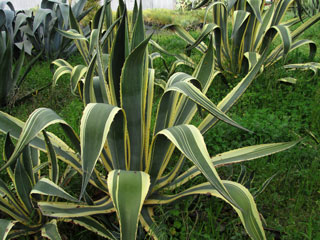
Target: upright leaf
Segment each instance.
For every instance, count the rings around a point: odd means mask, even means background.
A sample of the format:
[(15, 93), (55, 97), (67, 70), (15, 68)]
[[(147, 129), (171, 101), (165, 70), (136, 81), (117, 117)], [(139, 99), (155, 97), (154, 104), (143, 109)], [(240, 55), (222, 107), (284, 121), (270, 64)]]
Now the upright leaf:
[(129, 171), (115, 170), (110, 172), (108, 176), (108, 186), (110, 190), (110, 194), (117, 212), (117, 214), (120, 224), (120, 232), (122, 240), (131, 239), (136, 239), (138, 222), (141, 210), (149, 189), (150, 184), (150, 180), (149, 175), (143, 172), (135, 171)]

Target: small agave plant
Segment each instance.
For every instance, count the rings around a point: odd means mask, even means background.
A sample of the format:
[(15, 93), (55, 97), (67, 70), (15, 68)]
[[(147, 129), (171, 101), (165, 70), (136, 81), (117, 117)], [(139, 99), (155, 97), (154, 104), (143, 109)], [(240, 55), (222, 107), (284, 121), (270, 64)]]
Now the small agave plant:
[[(159, 239), (154, 218), (154, 208), (162, 204), (167, 204), (190, 195), (207, 194), (221, 198), (235, 209), (248, 235), (253, 239), (266, 239), (258, 211), (251, 193), (240, 183), (220, 179), (216, 168), (226, 165), (254, 159), (288, 149), (298, 142), (268, 144), (246, 147), (210, 157), (202, 135), (220, 121), (243, 130), (247, 130), (225, 114), (249, 86), (260, 69), (265, 53), (244, 79), (216, 106), (204, 95), (219, 73), (215, 69), (213, 40), (209, 42), (208, 49), (191, 76), (182, 72), (173, 74), (166, 83), (164, 91), (158, 102), (154, 98), (155, 83), (154, 79), (155, 71), (152, 67), (152, 61), (156, 54), (148, 54), (148, 46), (151, 36), (145, 36), (142, 14), (142, 6), (136, 3), (130, 25), (127, 15), (125, 4), (120, 0), (117, 19), (106, 30), (102, 29), (105, 20), (110, 19), (110, 2), (106, 1), (94, 22), (98, 28), (92, 30), (90, 39), (86, 39), (71, 14), (70, 21), (75, 28), (61, 33), (74, 39), (85, 61), (85, 65), (72, 66), (64, 60), (58, 60), (54, 62), (58, 67), (54, 76), (54, 82), (63, 74), (70, 73), (72, 90), (80, 95), (85, 107), (81, 121), (80, 136), (76, 135), (69, 125), (52, 110), (44, 108), (36, 110), (24, 124), (9, 115), (0, 112), (0, 130), (18, 139), (15, 149), (1, 169), (10, 167), (28, 144), (41, 151), (47, 152), (41, 132), (51, 125), (59, 123), (74, 146), (68, 147), (63, 141), (52, 134), (47, 134), (57, 157), (80, 174), (82, 178), (82, 184), (77, 201), (70, 199), (70, 195), (53, 181), (44, 177), (40, 181), (48, 184), (46, 188), (36, 184), (31, 191), (36, 196), (50, 196), (50, 199), (40, 199), (37, 204), (43, 215), (54, 218), (79, 224), (101, 236), (110, 239), (136, 239), (139, 224), (155, 239)], [(188, 188), (182, 186), (202, 173), (207, 182)], [(200, 108), (207, 112), (198, 127), (190, 124)], [(182, 154), (175, 162), (173, 157), (175, 148)], [(119, 225), (109, 221), (112, 215), (117, 217)], [(104, 49), (100, 46), (108, 46), (107, 39), (112, 39), (111, 48)], [(167, 194), (175, 189), (176, 194)]]

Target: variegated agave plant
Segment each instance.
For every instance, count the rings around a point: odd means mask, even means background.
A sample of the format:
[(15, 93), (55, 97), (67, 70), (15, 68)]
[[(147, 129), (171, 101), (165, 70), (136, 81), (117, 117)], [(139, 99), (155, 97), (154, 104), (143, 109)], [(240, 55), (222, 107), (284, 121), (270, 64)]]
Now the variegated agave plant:
[[(274, 3), (265, 10), (265, 0), (230, 0), (226, 1), (216, 0), (210, 1), (206, 0), (201, 3), (205, 3), (212, 2), (207, 6), (203, 30), (199, 37), (195, 40), (192, 36), (179, 25), (169, 25), (168, 28), (172, 30), (188, 44), (187, 51), (195, 48), (203, 54), (207, 51), (208, 47), (203, 41), (205, 37), (212, 34), (215, 40), (214, 45), (216, 51), (217, 65), (218, 69), (234, 74), (243, 73), (247, 73), (257, 62), (261, 55), (267, 48), (265, 41), (272, 41), (278, 36), (280, 36), (281, 41), (266, 58), (263, 63), (264, 67), (268, 67), (281, 59), (285, 59), (288, 53), (304, 45), (309, 45), (310, 49), (310, 58), (314, 57), (317, 48), (313, 41), (304, 39), (298, 41), (298, 37), (307, 29), (320, 20), (320, 13), (314, 16), (302, 24), (295, 30), (291, 32), (289, 27), (299, 22), (299, 18), (294, 18), (286, 22), (282, 21), (289, 7), (296, 0), (285, 0)], [(177, 59), (176, 64), (185, 64), (195, 67), (194, 63), (191, 60), (180, 55), (174, 55)], [(206, 17), (212, 10), (213, 18), (213, 23), (206, 24)], [(152, 44), (161, 51), (167, 53), (165, 50), (160, 48), (156, 43)], [(269, 35), (271, 29), (278, 34)], [(231, 24), (231, 31), (229, 31), (230, 26), (229, 20)], [(200, 2), (198, 6), (203, 6)]]
[[(41, 188), (37, 185), (32, 189), (34, 193), (61, 199), (59, 202), (51, 201), (39, 201), (38, 205), (42, 213), (47, 216), (77, 223), (104, 237), (111, 239), (122, 239), (135, 239), (139, 222), (149, 234), (158, 239), (153, 213), (154, 208), (160, 204), (167, 204), (186, 196), (197, 194), (210, 194), (222, 199), (232, 206), (238, 214), (247, 232), (252, 239), (266, 239), (258, 211), (252, 195), (245, 187), (236, 182), (221, 180), (216, 169), (221, 166), (254, 159), (284, 150), (296, 144), (297, 142), (258, 145), (235, 150), (210, 157), (202, 135), (221, 120), (233, 126), (244, 129), (225, 114), (249, 86), (260, 69), (265, 53), (244, 79), (216, 106), (204, 95), (219, 72), (215, 70), (213, 41), (211, 41), (206, 52), (192, 75), (177, 72), (168, 80), (155, 112), (154, 89), (154, 69), (150, 68), (148, 50), (147, 45), (151, 36), (145, 38), (141, 6), (134, 9), (133, 28), (128, 31), (129, 27), (124, 3), (120, 0), (120, 7), (118, 11), (122, 17), (112, 28), (115, 32), (110, 54), (104, 54), (100, 44), (110, 29), (103, 33), (102, 29), (104, 15), (110, 6), (107, 1), (103, 7), (98, 29), (93, 30), (89, 42), (76, 29), (62, 33), (74, 38), (88, 65), (73, 67), (61, 59), (55, 62), (59, 67), (55, 74), (55, 80), (64, 73), (70, 73), (73, 89), (78, 89), (85, 106), (81, 121), (80, 138), (56, 113), (48, 109), (37, 109), (24, 124), (4, 113), (0, 113), (0, 130), (18, 139), (15, 149), (2, 169), (9, 167), (14, 163), (27, 144), (42, 151), (46, 151), (41, 132), (50, 125), (60, 123), (73, 144), (75, 148), (70, 148), (53, 134), (48, 135), (57, 157), (76, 170), (82, 177), (82, 185), (78, 201), (72, 201), (65, 191), (58, 187), (56, 183), (44, 177), (41, 181), (48, 183), (47, 188)], [(190, 124), (199, 107), (209, 112), (197, 128)], [(182, 186), (188, 181), (201, 174), (206, 178), (207, 182), (188, 188)], [(116, 213), (119, 223), (119, 229), (114, 228), (114, 224), (107, 224), (107, 215)], [(178, 161), (173, 161), (172, 156), (176, 148), (182, 153)], [(168, 195), (168, 190), (178, 190), (177, 194)], [(90, 195), (91, 190), (88, 185), (94, 189), (95, 195)]]

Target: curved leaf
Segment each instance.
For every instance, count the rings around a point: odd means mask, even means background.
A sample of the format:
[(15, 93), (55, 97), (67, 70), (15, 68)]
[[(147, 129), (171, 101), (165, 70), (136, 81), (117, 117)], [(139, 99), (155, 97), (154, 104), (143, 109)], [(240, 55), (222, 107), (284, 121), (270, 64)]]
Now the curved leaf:
[(14, 225), (15, 225), (16, 221), (12, 221), (4, 219), (0, 219), (0, 240), (5, 240), (10, 231)]
[[(97, 104), (91, 103), (86, 106), (81, 121), (80, 131), (81, 147), (81, 157), (83, 173), (82, 184), (80, 199), (81, 199), (84, 193), (94, 168), (98, 160), (107, 138), (111, 125), (115, 118), (118, 113), (121, 112), (121, 109), (117, 107), (111, 105), (98, 103)], [(126, 159), (114, 159), (115, 165), (118, 161), (119, 165), (113, 167), (123, 167)], [(125, 143), (123, 139), (123, 146)], [(125, 156), (124, 152), (121, 153)], [(120, 165), (121, 161), (122, 165)], [(120, 147), (121, 145), (117, 146)]]
[(57, 221), (55, 218), (48, 223), (43, 226), (41, 230), (41, 233), (42, 237), (45, 237), (51, 240), (61, 240), (61, 237), (58, 231), (57, 225)]
[(76, 142), (78, 141), (76, 135), (70, 126), (61, 118), (53, 111), (51, 109), (43, 108), (39, 108), (30, 115), (23, 128), (15, 149), (9, 160), (7, 162), (1, 169), (2, 170), (8, 166), (15, 161), (18, 156), (22, 151), (26, 145), (27, 145), (44, 129), (50, 125), (58, 123), (62, 124), (66, 133), (70, 134), (71, 139)]
[(78, 200), (69, 194), (56, 184), (48, 179), (44, 178), (41, 178), (33, 188), (30, 194), (37, 194), (49, 196), (53, 196), (65, 199), (70, 201), (77, 202), (78, 202)]
[[(264, 144), (246, 147), (229, 151), (224, 153), (219, 154), (211, 158), (212, 163), (216, 168), (231, 164), (233, 164), (252, 160), (277, 153), (288, 149), (296, 145), (300, 140), (298, 141), (280, 143)], [(195, 166), (193, 166), (179, 176), (167, 186), (168, 189), (172, 189), (176, 188), (180, 186), (201, 173)]]
[[(231, 204), (232, 206), (238, 214), (247, 232), (252, 239), (258, 240), (262, 240), (266, 239), (264, 231), (256, 205), (252, 196), (248, 190), (245, 187), (238, 183), (229, 181), (221, 181), (234, 200), (240, 208), (240, 209)], [(220, 198), (230, 204), (230, 202), (222, 195), (219, 192), (212, 184), (208, 183), (205, 183), (192, 187), (182, 192), (175, 195), (160, 195), (152, 196), (147, 200), (145, 204), (166, 204), (186, 196), (198, 194), (209, 194), (216, 197)]]
[(68, 222), (79, 225), (93, 232), (98, 235), (109, 239), (115, 240), (119, 239), (107, 229), (106, 226), (105, 226), (93, 218), (91, 217), (80, 217), (76, 218), (66, 218), (61, 221)]

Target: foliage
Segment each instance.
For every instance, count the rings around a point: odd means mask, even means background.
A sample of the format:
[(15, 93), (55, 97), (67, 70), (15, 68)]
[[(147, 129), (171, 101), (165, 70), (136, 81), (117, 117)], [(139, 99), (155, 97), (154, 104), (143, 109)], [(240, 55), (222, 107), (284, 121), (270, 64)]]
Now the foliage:
[(83, 24), (85, 25), (89, 24), (92, 19), (93, 19), (95, 14), (98, 10), (100, 7), (100, 1), (98, 0), (87, 0), (87, 2), (84, 8), (84, 11), (88, 9), (91, 9), (89, 13), (87, 15), (82, 21)]
[[(10, 1), (0, 1), (1, 23), (0, 22), (1, 28), (5, 27), (8, 31), (10, 35), (11, 39), (11, 41), (14, 45), (14, 57), (19, 56), (21, 49), (23, 48), (25, 52), (31, 55), (32, 45), (28, 40), (25, 34), (21, 31), (20, 27), (23, 26), (27, 17), (31, 17), (32, 13), (31, 11), (16, 11), (13, 5)], [(19, 49), (19, 51), (15, 50)]]
[[(27, 37), (27, 38), (32, 44), (34, 53), (38, 55), (41, 51), (45, 51), (43, 57), (49, 59), (55, 59), (62, 56), (67, 57), (75, 50), (75, 45), (70, 45), (71, 41), (61, 36), (57, 30), (65, 30), (69, 29), (69, 4), (62, 0), (56, 1), (46, 0), (42, 0), (39, 10), (37, 9), (34, 16), (26, 16), (21, 20), (23, 24), (20, 29)], [(84, 6), (87, 0), (79, 0), (70, 9), (79, 21), (91, 10), (83, 11)]]
[(320, 1), (318, 0), (298, 0), (298, 2), (300, 5), (302, 9), (302, 11), (306, 13), (310, 16), (316, 15), (316, 14), (320, 12)]
[[(57, 223), (56, 219), (44, 216), (37, 207), (36, 202), (40, 200), (45, 201), (56, 201), (57, 199), (53, 197), (43, 195), (39, 196), (38, 192), (44, 188), (48, 190), (54, 188), (64, 187), (74, 174), (74, 172), (70, 167), (66, 169), (64, 173), (60, 176), (59, 171), (59, 165), (53, 148), (47, 134), (43, 131), (43, 142), (47, 150), (47, 162), (41, 164), (40, 157), (40, 151), (30, 145), (26, 145), (23, 149), (17, 156), (12, 164), (7, 168), (7, 179), (9, 178), (12, 182), (8, 182), (4, 179), (0, 179), (0, 200), (1, 204), (0, 209), (2, 216), (10, 217), (11, 220), (0, 219), (1, 226), (7, 229), (0, 229), (0, 235), (1, 239), (15, 239), (21, 236), (40, 236), (53, 240), (57, 240), (61, 238), (57, 229)], [(3, 153), (4, 162), (8, 161), (14, 152), (15, 147), (8, 132), (6, 138)], [(75, 201), (77, 200), (63, 191), (60, 191), (60, 197)], [(43, 178), (44, 173), (48, 178)]]
[[(40, 55), (37, 56), (32, 59), (24, 71), (22, 73), (22, 68), (25, 61), (25, 56), (24, 45), (28, 49), (28, 44), (21, 42), (17, 42), (20, 40), (24, 41), (24, 38), (18, 30), (19, 20), (23, 13), (15, 16), (13, 7), (10, 3), (6, 3), (12, 8), (9, 10), (4, 9), (4, 3), (0, 3), (0, 70), (0, 106), (4, 106), (15, 101), (15, 97), (19, 88), (25, 79), (26, 76), (31, 69), (32, 65), (36, 62)], [(23, 50), (18, 52), (18, 56), (15, 60), (15, 46), (20, 46)]]
[[(319, 89), (318, 78), (309, 79), (313, 76), (312, 71), (284, 71), (279, 62), (257, 77), (254, 82), (229, 113), (232, 118), (256, 133), (252, 134), (241, 131), (226, 124), (221, 124), (204, 135), (210, 156), (233, 149), (256, 144), (286, 141), (293, 139), (298, 135), (304, 137), (308, 128), (319, 140), (320, 130), (315, 124), (319, 118), (319, 95), (315, 95)], [(285, 152), (244, 163), (249, 172), (255, 172), (252, 193), (261, 186), (266, 179), (277, 173), (264, 193), (255, 198), (259, 211), (265, 219), (267, 224), (265, 231), (267, 239), (279, 238), (285, 240), (306, 238), (311, 239), (316, 239), (320, 237), (318, 229), (320, 222), (318, 215), (320, 209), (319, 192), (320, 187), (318, 170), (320, 166), (320, 148), (315, 148), (308, 144), (309, 138), (304, 143)], [(229, 205), (218, 199), (204, 195), (200, 196), (195, 195), (184, 198), (170, 204), (155, 207), (155, 220), (157, 224), (156, 230), (169, 239), (235, 239), (244, 240), (248, 238), (236, 214)], [(40, 92), (34, 97), (12, 107), (1, 109), (12, 115), (24, 121), (35, 108), (46, 106), (53, 109), (79, 133), (79, 125), (83, 109), (83, 104), (71, 94), (67, 77), (63, 77), (58, 83), (58, 87)], [(41, 86), (52, 78), (49, 62), (37, 62), (28, 75), (21, 89), (24, 92)], [(230, 83), (228, 87), (217, 77), (206, 95), (214, 102), (219, 102), (236, 84), (240, 77), (235, 80), (232, 76), (226, 80)], [(153, 35), (152, 39), (164, 46), (171, 52), (178, 53), (185, 43), (175, 35), (167, 31), (163, 31)], [(59, 228), (60, 233), (63, 237), (82, 240), (94, 238), (94, 233), (70, 223), (66, 224), (60, 223)], [(236, 164), (217, 169), (220, 176), (236, 182), (240, 171), (240, 165)], [(308, 52), (303, 49), (299, 49), (288, 56), (287, 63), (308, 62)], [(313, 39), (318, 45), (320, 41), (317, 37), (320, 29), (319, 22), (303, 34), (305, 38)], [(275, 80), (288, 75), (297, 78), (297, 85), (287, 85), (276, 82)], [(67, 191), (71, 193), (78, 193), (81, 183), (81, 179), (70, 183)], [(80, 54), (75, 54), (67, 61), (73, 66), (83, 63)], [(65, 141), (67, 139), (58, 125), (48, 129)], [(155, 72), (164, 72), (160, 58), (154, 62)], [(203, 177), (197, 177), (188, 184), (190, 186), (202, 183)], [(192, 52), (191, 56), (194, 62), (200, 61), (200, 52)], [(160, 89), (155, 89), (155, 103), (160, 93)], [(175, 60), (169, 56), (163, 56), (168, 63)], [(0, 141), (1, 149), (4, 136), (0, 133)], [(197, 37), (199, 32), (192, 31), (192, 36)], [(141, 236), (143, 232), (139, 230), (139, 237), (149, 239), (145, 236)], [(191, 70), (180, 66), (179, 71)], [(319, 63), (319, 52), (314, 60)], [(99, 197), (90, 191), (94, 198)], [(181, 188), (186, 189), (186, 185)]]
[(179, 0), (178, 2), (177, 0), (177, 5), (176, 5), (179, 10), (183, 12), (185, 11), (183, 10), (187, 10), (192, 8), (193, 6), (193, 2), (190, 0)]
[[(201, 60), (193, 76), (183, 73), (176, 73), (168, 80), (152, 124), (154, 85), (154, 71), (152, 67), (152, 55), (149, 66), (147, 47), (149, 38), (145, 39), (141, 7), (134, 12), (132, 36), (128, 38), (128, 27), (125, 7), (121, 1), (118, 14), (122, 17), (120, 23), (116, 22), (116, 32), (110, 54), (103, 54), (102, 46), (107, 33), (111, 33), (113, 25), (102, 35), (103, 17), (108, 12), (109, 2), (104, 5), (97, 29), (93, 30), (89, 42), (79, 31), (79, 25), (72, 30), (62, 33), (76, 41), (87, 66), (81, 65), (74, 67), (61, 59), (54, 62), (58, 67), (54, 77), (55, 82), (63, 73), (71, 73), (72, 88), (75, 93), (78, 89), (85, 106), (80, 129), (80, 140), (69, 127), (64, 128), (74, 145), (75, 150), (61, 148), (62, 141), (54, 138), (53, 143), (59, 157), (82, 175), (82, 184), (80, 198), (84, 197), (84, 203), (60, 203), (38, 202), (42, 212), (53, 217), (80, 217), (103, 213), (116, 212), (120, 223), (120, 236), (124, 239), (135, 239), (138, 221), (154, 236), (152, 214), (155, 205), (169, 203), (185, 196), (196, 194), (210, 194), (226, 200), (236, 210), (248, 234), (254, 239), (264, 239), (265, 236), (255, 204), (249, 191), (240, 184), (229, 181), (222, 181), (216, 172), (215, 167), (242, 161), (250, 160), (284, 150), (296, 144), (296, 142), (254, 146), (223, 153), (210, 159), (201, 132), (205, 133), (220, 120), (239, 128), (244, 129), (225, 114), (249, 86), (262, 65), (260, 60), (249, 74), (223, 99), (217, 107), (204, 95), (217, 74), (214, 65), (212, 40), (206, 55)], [(37, 134), (50, 125), (59, 122), (65, 126), (65, 122), (49, 109), (39, 109), (29, 117), (23, 130), (17, 128), (16, 120), (11, 118), (8, 124), (12, 128), (17, 130), (15, 137), (20, 135), (15, 151), (4, 168), (10, 164), (26, 143), (39, 140)], [(166, 195), (165, 190), (176, 189), (201, 173), (204, 175), (208, 182), (195, 186), (174, 195)], [(196, 112), (196, 105), (210, 112), (199, 125), (199, 129), (189, 124)], [(93, 200), (85, 193), (89, 181), (99, 193), (100, 200)], [(99, 234), (112, 239), (116, 238), (115, 232), (100, 225)], [(171, 162), (175, 146), (183, 154), (176, 163)], [(195, 165), (181, 174), (186, 159), (190, 160)], [(92, 223), (87, 223), (86, 227), (97, 232)], [(106, 178), (98, 170), (108, 173)], [(175, 167), (166, 171), (169, 164)], [(2, 131), (7, 131), (5, 126), (1, 125)], [(150, 131), (153, 123), (155, 131)], [(128, 198), (132, 200), (128, 208)], [(41, 193), (47, 195), (45, 188)], [(38, 149), (44, 150), (38, 143)]]
[[(169, 24), (177, 24), (182, 26), (187, 29), (196, 29), (202, 25), (204, 16), (205, 16), (205, 10), (185, 11), (183, 12), (179, 11), (164, 9), (146, 9), (143, 13), (145, 23), (153, 27), (162, 27)], [(209, 19), (212, 19), (212, 16), (208, 16)]]
[[(264, 0), (255, 1), (249, 0), (244, 1), (229, 1), (227, 5), (220, 1), (213, 1), (207, 8), (207, 15), (211, 9), (213, 12), (213, 22), (205, 25), (202, 33), (197, 40), (196, 40), (181, 27), (176, 25), (169, 26), (175, 33), (188, 43), (187, 51), (195, 48), (204, 54), (208, 47), (201, 41), (207, 36), (211, 34), (215, 37), (214, 45), (216, 50), (218, 68), (223, 71), (235, 74), (246, 73), (253, 67), (266, 49), (266, 42), (275, 40), (278, 35), (282, 43), (277, 45), (273, 51), (268, 56), (263, 63), (264, 67), (269, 67), (281, 59), (286, 59), (288, 53), (304, 45), (309, 45), (310, 49), (310, 58), (313, 58), (316, 52), (316, 46), (314, 42), (310, 40), (297, 40), (298, 37), (307, 29), (320, 20), (320, 14), (316, 15), (301, 25), (291, 33), (288, 27), (299, 21), (296, 19), (292, 19), (285, 23), (281, 22), (290, 5), (295, 0), (289, 0), (279, 1), (278, 4), (272, 4), (270, 8), (264, 11)], [(229, 14), (232, 22), (232, 30), (230, 36), (228, 20)], [(275, 32), (272, 37), (268, 35), (271, 31)]]

